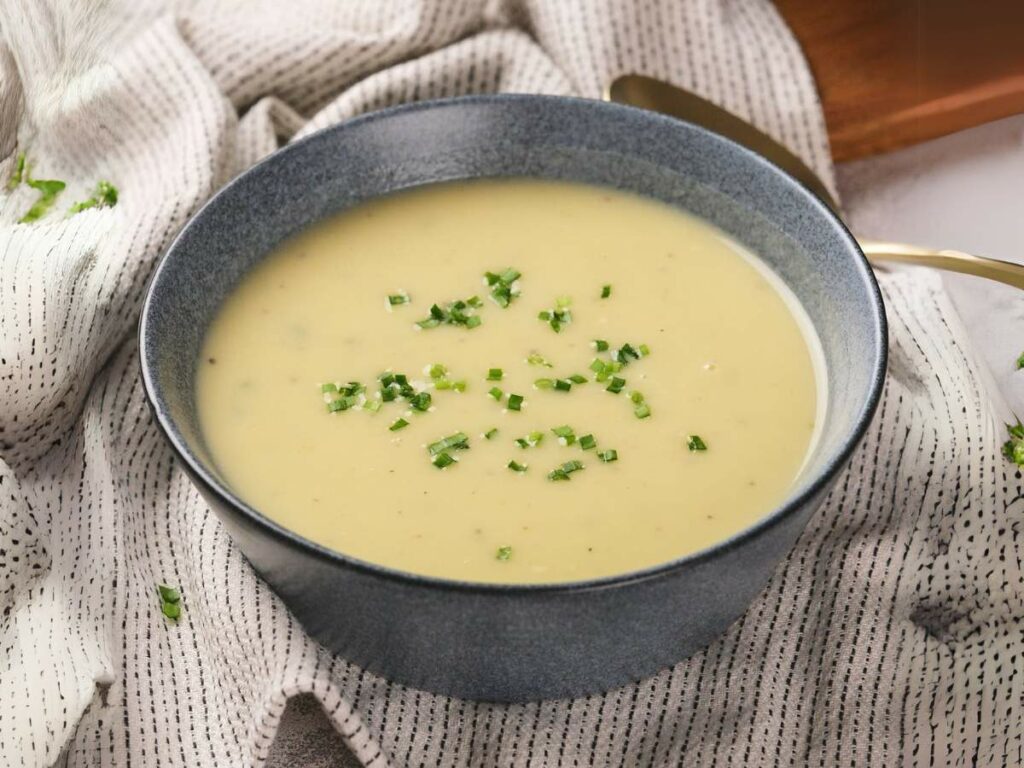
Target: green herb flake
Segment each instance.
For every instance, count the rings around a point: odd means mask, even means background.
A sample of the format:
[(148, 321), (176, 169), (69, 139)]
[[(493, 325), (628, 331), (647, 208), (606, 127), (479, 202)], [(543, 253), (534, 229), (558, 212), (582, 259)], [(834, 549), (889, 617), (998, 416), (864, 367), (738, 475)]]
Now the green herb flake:
[(447, 453), (441, 453), (434, 457), (432, 461), (433, 465), (439, 469), (444, 469), (447, 467), (457, 463), (457, 460)]
[(643, 394), (638, 391), (634, 391), (630, 393), (630, 399), (634, 405), (634, 414), (639, 419), (643, 419), (649, 417), (651, 414), (651, 410), (649, 406), (645, 401)]
[(519, 447), (524, 449), (537, 446), (541, 443), (544, 437), (544, 433), (539, 431), (534, 431), (525, 436), (515, 440), (515, 442)]
[(380, 400), (372, 399), (374, 400), (367, 400), (363, 405), (364, 410), (374, 413), (378, 412), (381, 408), (382, 404)]
[(1017, 369), (1024, 369), (1024, 353), (1020, 353), (1022, 354), (1017, 358), (1016, 365), (1017, 363)]
[(508, 397), (507, 408), (512, 411), (520, 411), (524, 398), (523, 396), (516, 394), (510, 394)]
[(1015, 425), (1007, 424), (1006, 426), (1008, 433), (1010, 439), (1005, 442), (1002, 448), (1003, 455), (1010, 461), (1019, 466), (1024, 466), (1024, 424), (1018, 419)]
[(598, 458), (603, 462), (607, 463), (617, 461), (618, 458), (617, 451), (613, 449), (609, 449), (597, 453)]
[(568, 377), (568, 379), (571, 382), (575, 384), (583, 384), (587, 383), (587, 378), (579, 374), (574, 374)]
[(428, 317), (415, 323), (417, 327), (424, 330), (438, 327), (443, 324), (448, 325), (460, 326), (471, 329), (479, 326), (482, 321), (479, 315), (475, 314), (475, 310), (479, 308), (481, 303), (478, 297), (473, 296), (466, 300), (458, 300), (447, 303), (444, 308), (434, 303), (430, 308)]
[(575, 460), (564, 463), (559, 467), (548, 473), (548, 479), (554, 481), (569, 480), (571, 474), (584, 469), (584, 465), (580, 462)]
[(36, 201), (24, 215), (19, 219), (19, 223), (29, 223), (34, 222), (46, 215), (66, 186), (65, 182), (58, 180), (40, 180), (28, 178), (26, 173), (25, 181), (27, 185), (40, 192), (39, 196)]
[(553, 388), (555, 384), (555, 380), (548, 378), (539, 378), (534, 381), (534, 386), (538, 389), (547, 390)]
[(614, 393), (612, 394), (617, 394), (621, 393), (626, 383), (625, 379), (618, 377), (613, 377), (605, 390)]
[(432, 396), (427, 392), (421, 392), (407, 398), (409, 403), (412, 408), (418, 411), (423, 412), (428, 410), (432, 401)]
[(435, 363), (429, 367), (428, 372), (429, 377), (434, 380), (442, 379), (448, 374), (448, 369), (443, 364)]
[(501, 381), (503, 378), (503, 370), (500, 368), (489, 368), (487, 376), (487, 380), (492, 381)]
[(557, 427), (551, 429), (552, 433), (555, 434), (563, 445), (571, 445), (576, 442), (576, 436), (573, 428), (568, 425), (564, 425)]
[(692, 452), (701, 452), (707, 450), (707, 446), (703, 439), (698, 435), (688, 435), (687, 440), (687, 447)]
[(9, 190), (13, 190), (22, 182), (26, 166), (26, 156), (24, 152), (20, 152), (17, 156), (12, 174), (8, 182), (7, 187)]
[(483, 433), (483, 437), (488, 440), (492, 440), (499, 432), (498, 428), (492, 428)]
[(599, 352), (607, 351), (609, 348), (609, 343), (607, 340), (597, 339), (593, 341), (594, 348)]
[(501, 401), (504, 395), (504, 391), (497, 387), (493, 387), (487, 391), (490, 396), (497, 401)]
[(608, 284), (602, 285), (601, 296), (602, 299), (609, 298), (612, 292), (612, 285)]
[(409, 422), (403, 418), (397, 418), (389, 427), (389, 431), (395, 432), (400, 430), (408, 426)]
[(97, 184), (91, 196), (85, 200), (76, 203), (71, 206), (68, 213), (72, 215), (86, 209), (100, 207), (112, 207), (117, 204), (118, 198), (118, 190), (109, 182), (101, 180)]
[(392, 294), (387, 296), (388, 305), (393, 307), (410, 303), (411, 299), (407, 293), (401, 292), (402, 293)]
[(427, 449), (430, 455), (433, 456), (450, 451), (457, 450), (465, 450), (469, 449), (469, 440), (467, 435), (460, 431), (448, 436), (428, 445)]
[(556, 306), (551, 309), (541, 311), (538, 315), (538, 319), (542, 321), (547, 322), (556, 333), (560, 333), (563, 327), (571, 323), (573, 319), (571, 311), (569, 308), (572, 300), (568, 297), (560, 297), (556, 299)]
[(553, 364), (538, 353), (532, 351), (527, 358), (527, 363), (531, 365), (553, 368)]
[(567, 392), (571, 390), (572, 386), (572, 382), (567, 379), (557, 379), (554, 383), (554, 390)]
[(499, 273), (485, 272), (484, 277), (486, 283), (491, 289), (490, 296), (494, 302), (503, 308), (507, 308), (515, 298), (520, 295), (518, 281), (521, 276), (520, 272), (510, 267)]
[(180, 591), (176, 588), (163, 584), (158, 584), (157, 589), (161, 599), (163, 602), (172, 603), (178, 603), (180, 600)]
[(172, 620), (176, 620), (180, 618), (181, 612), (181, 606), (180, 601), (181, 597), (179, 589), (163, 584), (157, 584), (157, 590), (161, 603), (160, 607), (163, 615)]
[(497, 560), (502, 561), (507, 561), (511, 558), (513, 550), (511, 546), (506, 545), (498, 548), (495, 555)]
[(337, 385), (333, 383), (330, 382), (321, 384), (321, 392), (326, 394), (327, 393), (333, 393), (338, 391)]
[(589, 450), (596, 447), (596, 440), (592, 434), (588, 434), (580, 437), (578, 441), (579, 445), (582, 450)]
[(521, 464), (514, 460), (510, 460), (507, 466), (509, 469), (517, 473), (523, 473), (527, 471), (529, 465)]

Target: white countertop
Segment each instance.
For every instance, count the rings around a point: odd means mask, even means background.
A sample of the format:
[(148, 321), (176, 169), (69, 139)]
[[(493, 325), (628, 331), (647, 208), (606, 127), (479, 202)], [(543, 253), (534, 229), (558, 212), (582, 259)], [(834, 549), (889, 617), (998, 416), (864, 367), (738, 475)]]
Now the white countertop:
[[(1024, 263), (1024, 115), (1019, 115), (900, 151), (838, 167), (838, 176), (849, 225), (856, 234), (874, 239), (895, 240), (941, 248), (949, 248)], [(1024, 371), (1016, 371), (1016, 360), (1024, 350), (1024, 292), (989, 281), (962, 275), (946, 275), (946, 284), (973, 341), (976, 355), (984, 363), (1009, 407), (1024, 418)]]

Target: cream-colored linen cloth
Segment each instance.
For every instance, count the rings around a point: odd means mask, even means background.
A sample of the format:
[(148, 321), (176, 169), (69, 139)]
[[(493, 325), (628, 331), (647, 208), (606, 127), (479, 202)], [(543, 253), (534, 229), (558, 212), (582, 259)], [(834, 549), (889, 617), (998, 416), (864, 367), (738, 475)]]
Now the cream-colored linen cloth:
[[(475, 92), (520, 91), (597, 96), (611, 75), (635, 70), (671, 79), (756, 122), (832, 180), (822, 115), (807, 66), (777, 12), (766, 0), (512, 0), (486, 5), (470, 0), (228, 1), (184, 3), (64, 0), (7, 0), (0, 5), (0, 174), (6, 176), (18, 151), (27, 150), (36, 176), (70, 182), (55, 212), (35, 224), (15, 224), (35, 196), (23, 185), (4, 197), (0, 217), (0, 766), (48, 766), (63, 755), (71, 766), (237, 766), (263, 763), (288, 696), (312, 691), (360, 760), (375, 766), (603, 765), (916, 766), (1022, 764), (1024, 596), (1019, 544), (1024, 517), (1021, 480), (998, 455), (1000, 433), (956, 317), (933, 275), (901, 272), (881, 279), (891, 319), (892, 361), (882, 403), (865, 442), (790, 556), (744, 617), (704, 652), (646, 681), (586, 699), (505, 707), (454, 700), (400, 687), (333, 657), (311, 642), (239, 554), (176, 464), (150, 418), (139, 383), (134, 330), (144, 287), (159, 254), (182, 223), (218, 186), (283, 142), (359, 113), (404, 101)], [(115, 182), (122, 198), (116, 207), (63, 215), (101, 177)], [(175, 625), (162, 618), (153, 590), (156, 581), (182, 585), (183, 618)]]

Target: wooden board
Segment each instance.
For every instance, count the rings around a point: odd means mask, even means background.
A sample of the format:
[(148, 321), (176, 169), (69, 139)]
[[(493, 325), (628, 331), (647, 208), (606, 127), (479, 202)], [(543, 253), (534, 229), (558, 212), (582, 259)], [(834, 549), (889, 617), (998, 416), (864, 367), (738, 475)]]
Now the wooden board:
[(819, 85), (835, 160), (842, 161), (887, 151), (1024, 111), (1024, 0), (776, 0), (776, 4), (800, 41)]

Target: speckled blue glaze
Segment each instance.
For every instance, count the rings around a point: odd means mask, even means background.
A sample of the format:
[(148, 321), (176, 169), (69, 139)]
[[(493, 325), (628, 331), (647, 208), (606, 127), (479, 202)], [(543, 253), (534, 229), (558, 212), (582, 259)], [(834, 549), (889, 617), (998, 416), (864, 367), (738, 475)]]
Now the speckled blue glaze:
[[(726, 629), (758, 594), (834, 481), (865, 430), (878, 399), (886, 360), (886, 319), (876, 283), (852, 236), (818, 199), (779, 169), (734, 143), (687, 123), (628, 107), (568, 98), (502, 95), (427, 102), (370, 114), (321, 132), (276, 153), (224, 187), (182, 230), (157, 269), (144, 305), (140, 327), (142, 375), (156, 417), (186, 469), (248, 559), (317, 640), (349, 660), (404, 684), (467, 698), (513, 701), (572, 696), (611, 688), (655, 673), (699, 650)], [(524, 175), (605, 185), (659, 199), (705, 218), (760, 255), (801, 299), (819, 334), (826, 357), (829, 398), (823, 434), (799, 489), (756, 525), (708, 550), (655, 568), (588, 582), (529, 586), (473, 584), (417, 576), (366, 563), (316, 545), (277, 525), (236, 497), (217, 475), (198, 428), (192, 386), (203, 335), (225, 296), (279, 242), (323, 217), (371, 198), (418, 185), (459, 179)]]

